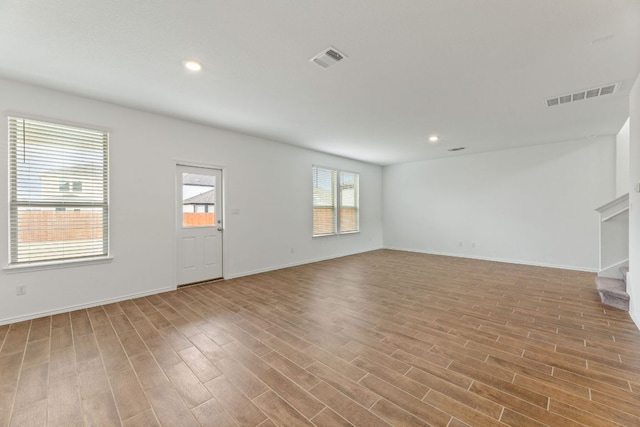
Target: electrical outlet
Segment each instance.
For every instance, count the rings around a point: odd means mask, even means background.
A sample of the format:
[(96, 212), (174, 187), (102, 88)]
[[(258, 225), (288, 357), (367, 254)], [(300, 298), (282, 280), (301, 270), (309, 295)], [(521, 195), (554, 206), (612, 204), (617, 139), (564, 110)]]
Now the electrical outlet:
[(463, 242), (461, 241), (459, 241), (458, 246), (461, 246), (459, 247), (463, 246)]
[(472, 242), (471, 245), (472, 248), (475, 248), (476, 247), (476, 243), (474, 242)]
[(294, 248), (291, 248), (290, 251), (291, 254), (294, 254)]
[(25, 285), (19, 285), (17, 286), (16, 287), (16, 294), (17, 296), (21, 296), (26, 295), (27, 291), (27, 286)]

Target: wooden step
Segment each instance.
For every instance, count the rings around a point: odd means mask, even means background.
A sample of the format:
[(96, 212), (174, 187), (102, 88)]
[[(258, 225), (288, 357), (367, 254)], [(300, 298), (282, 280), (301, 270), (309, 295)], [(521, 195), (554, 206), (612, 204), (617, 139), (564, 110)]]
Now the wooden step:
[(626, 291), (626, 283), (622, 280), (603, 277), (596, 277), (595, 281), (601, 300), (603, 304), (611, 306), (628, 311), (629, 309), (629, 295)]

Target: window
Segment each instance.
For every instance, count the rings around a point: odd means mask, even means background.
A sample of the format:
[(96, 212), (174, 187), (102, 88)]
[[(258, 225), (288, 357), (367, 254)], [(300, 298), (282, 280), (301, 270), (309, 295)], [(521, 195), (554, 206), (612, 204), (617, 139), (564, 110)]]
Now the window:
[(354, 173), (346, 172), (339, 172), (339, 195), (340, 199), (339, 224), (339, 232), (343, 233), (359, 231), (359, 197), (358, 193), (359, 175)]
[(319, 236), (355, 232), (359, 231), (359, 175), (360, 174), (313, 166), (313, 236)]
[(336, 171), (317, 167), (313, 167), (313, 235), (316, 236), (322, 235), (335, 234), (337, 229), (337, 220)]
[(21, 118), (9, 117), (10, 229), (10, 264), (17, 265), (48, 261), (78, 259), (108, 255), (108, 133), (102, 131), (85, 129)]
[(182, 223), (183, 227), (211, 226), (215, 225), (216, 177), (212, 175), (184, 172), (182, 175), (182, 190), (183, 206)]

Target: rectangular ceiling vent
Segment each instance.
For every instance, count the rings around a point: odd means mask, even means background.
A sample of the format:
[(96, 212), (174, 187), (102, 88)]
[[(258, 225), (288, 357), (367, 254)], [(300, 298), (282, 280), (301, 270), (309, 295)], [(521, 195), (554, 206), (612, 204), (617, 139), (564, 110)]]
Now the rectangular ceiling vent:
[(346, 56), (333, 47), (331, 47), (324, 50), (317, 55), (310, 59), (310, 63), (311, 62), (315, 63), (323, 68), (327, 68), (346, 58)]
[(619, 87), (619, 82), (596, 88), (580, 91), (573, 93), (550, 98), (546, 100), (546, 106), (551, 107), (555, 106), (597, 97), (615, 93)]

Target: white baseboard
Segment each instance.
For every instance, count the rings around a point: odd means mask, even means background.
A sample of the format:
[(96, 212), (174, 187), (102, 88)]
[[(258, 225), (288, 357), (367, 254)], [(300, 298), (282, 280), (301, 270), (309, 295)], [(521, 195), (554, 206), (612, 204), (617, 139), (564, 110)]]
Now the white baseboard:
[(630, 295), (630, 308), (629, 313), (631, 318), (634, 322), (638, 329), (640, 330), (640, 314), (638, 309), (637, 311), (637, 305), (640, 304), (640, 301), (637, 301), (636, 297), (636, 293), (634, 291), (633, 282), (634, 278), (631, 271), (629, 271), (627, 277), (627, 291)]
[(453, 257), (498, 262), (504, 263), (526, 265), (570, 270), (588, 272), (598, 272), (598, 268), (589, 268), (545, 263), (533, 262), (529, 261), (508, 259), (466, 255), (467, 254), (458, 254), (442, 252), (421, 250), (395, 247), (385, 247), (384, 249), (403, 251)]
[[(67, 312), (82, 309), (88, 308), (135, 298), (156, 294), (177, 289), (175, 287), (165, 287), (139, 293), (129, 294), (107, 299), (93, 301), (91, 302), (63, 307), (50, 310), (32, 313), (26, 315), (0, 319), (0, 325), (9, 324)], [(228, 275), (223, 279), (232, 279), (270, 271), (328, 260), (372, 251), (382, 249), (382, 247), (372, 248), (360, 251), (349, 252), (325, 257), (303, 260), (285, 264)]]
[(638, 329), (639, 331), (640, 329), (640, 319), (637, 319), (632, 312), (630, 312), (630, 316), (633, 321)]
[[(232, 274), (225, 276), (225, 280), (248, 276), (261, 273), (318, 262), (384, 249), (421, 253), (436, 255), (483, 260), (516, 264), (529, 265), (553, 268), (593, 272), (597, 272), (597, 269), (587, 269), (580, 267), (560, 265), (505, 259), (474, 256), (420, 250), (404, 248), (388, 247), (377, 247), (359, 251), (355, 251), (324, 257), (301, 260), (295, 262), (273, 266)], [(48, 311), (44, 311), (16, 317), (0, 319), (0, 325), (8, 324), (71, 311), (88, 308), (135, 298), (147, 296), (169, 291), (177, 289), (174, 287), (165, 287), (149, 291), (119, 296), (118, 297), (94, 301), (88, 303), (68, 306)], [(632, 316), (636, 324), (640, 327), (640, 323)]]
[(33, 313), (24, 316), (20, 316), (9, 318), (0, 319), (0, 325), (19, 322), (52, 315), (83, 309), (89, 308), (121, 301), (131, 299), (152, 295), (177, 289), (174, 287), (167, 287), (165, 288), (159, 288), (154, 290), (120, 296), (91, 302), (83, 304), (74, 305), (52, 310)]
[(292, 267), (339, 258), (373, 251), (383, 249), (381, 246), (376, 248), (372, 248), (360, 251), (356, 251), (335, 255), (325, 257), (315, 258), (298, 261), (292, 263), (282, 264), (278, 266), (272, 266), (254, 270), (227, 275), (225, 275), (225, 280), (248, 276)]

